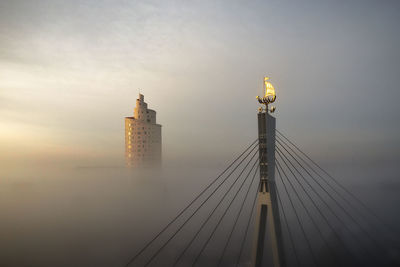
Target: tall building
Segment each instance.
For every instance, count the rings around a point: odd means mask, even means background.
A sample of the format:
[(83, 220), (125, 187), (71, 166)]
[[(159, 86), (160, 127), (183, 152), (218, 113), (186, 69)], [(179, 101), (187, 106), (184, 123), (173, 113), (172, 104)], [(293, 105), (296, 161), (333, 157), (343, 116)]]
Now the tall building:
[(144, 96), (139, 93), (139, 97), (136, 101), (136, 106), (134, 109), (134, 117), (125, 117), (125, 157), (128, 166), (149, 166), (160, 165), (161, 161), (161, 148), (162, 142), (161, 129), (161, 125), (156, 123), (156, 111), (148, 109), (147, 103), (144, 102)]

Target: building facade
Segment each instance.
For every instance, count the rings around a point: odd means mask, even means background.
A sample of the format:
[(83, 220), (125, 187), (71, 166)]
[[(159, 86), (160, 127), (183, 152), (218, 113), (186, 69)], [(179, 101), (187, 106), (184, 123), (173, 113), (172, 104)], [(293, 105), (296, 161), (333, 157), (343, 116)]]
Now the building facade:
[(147, 103), (144, 102), (144, 96), (139, 93), (139, 97), (136, 101), (136, 106), (134, 109), (134, 117), (125, 117), (125, 155), (127, 166), (133, 167), (134, 166), (157, 166), (161, 165), (162, 140), (161, 131), (161, 125), (156, 123), (156, 111), (148, 109)]

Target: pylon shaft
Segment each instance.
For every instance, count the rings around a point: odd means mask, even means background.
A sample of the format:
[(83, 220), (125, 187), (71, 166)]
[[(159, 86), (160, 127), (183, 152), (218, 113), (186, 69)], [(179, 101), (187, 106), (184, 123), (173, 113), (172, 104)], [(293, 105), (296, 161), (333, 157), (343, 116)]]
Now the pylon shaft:
[[(258, 112), (259, 155), (260, 163), (260, 189), (257, 198), (257, 214), (255, 222), (255, 240), (253, 252), (253, 266), (257, 267), (266, 266), (267, 262), (271, 262), (274, 267), (284, 267), (285, 263), (282, 237), (279, 213), (277, 202), (276, 188), (274, 176), (275, 162), (275, 118), (270, 115), (266, 112)], [(272, 259), (266, 259), (265, 255), (271, 255)], [(268, 248), (270, 253), (265, 253)]]

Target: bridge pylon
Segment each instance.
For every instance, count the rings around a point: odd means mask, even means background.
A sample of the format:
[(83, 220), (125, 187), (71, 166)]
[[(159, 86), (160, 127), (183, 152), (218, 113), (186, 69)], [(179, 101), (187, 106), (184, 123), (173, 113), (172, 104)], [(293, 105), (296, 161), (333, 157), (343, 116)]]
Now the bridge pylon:
[(256, 204), (255, 233), (254, 247), (252, 253), (252, 266), (257, 267), (266, 266), (281, 267), (285, 267), (285, 260), (283, 246), (283, 240), (280, 220), (276, 186), (275, 181), (275, 133), (276, 119), (270, 114), (276, 109), (273, 107), (269, 109), (267, 105), (275, 101), (275, 91), (272, 85), (266, 81), (270, 78), (266, 77), (264, 80), (266, 92), (265, 96), (262, 98), (257, 97), (260, 103), (265, 105), (265, 108), (260, 108), (258, 114), (259, 159), (260, 179), (260, 186), (258, 192)]

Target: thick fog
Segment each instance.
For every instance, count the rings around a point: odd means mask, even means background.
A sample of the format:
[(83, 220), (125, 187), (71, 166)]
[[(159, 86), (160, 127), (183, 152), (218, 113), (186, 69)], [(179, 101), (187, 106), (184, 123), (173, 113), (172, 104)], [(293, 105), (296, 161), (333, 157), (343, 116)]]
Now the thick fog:
[[(400, 6), (398, 1), (135, 1), (55, 1), (1, 0), (0, 5), (0, 266), (14, 267), (27, 266), (122, 266), (257, 137), (257, 102), (254, 96), (262, 94), (263, 77), (269, 75), (277, 93), (276, 108), (277, 127), (352, 192), (390, 226), (379, 225), (386, 235), (368, 228), (368, 232), (386, 247), (382, 253), (370, 253), (381, 261), (399, 260), (399, 249), (400, 153), (399, 92), (400, 60)], [(162, 124), (163, 150), (163, 167), (157, 170), (132, 170), (124, 167), (124, 117), (131, 116), (139, 90), (150, 108), (157, 111), (157, 123)], [(200, 216), (154, 261), (154, 267), (168, 264), (185, 245)], [(214, 265), (221, 247), (217, 239), (200, 259), (201, 266)], [(238, 252), (241, 229), (235, 235), (222, 263), (231, 267)], [(297, 227), (294, 231), (305, 267), (311, 264), (310, 255)], [(320, 261), (330, 262), (329, 253), (315, 234), (311, 239)], [(290, 265), (295, 264), (285, 229), (284, 240)], [(359, 244), (345, 234), (347, 243), (360, 255)], [(248, 263), (252, 240), (248, 240), (242, 264)], [(186, 266), (196, 251), (189, 249), (181, 265)], [(229, 230), (229, 221), (221, 224), (221, 230)], [(292, 213), (288, 218), (292, 226), (297, 224)], [(334, 243), (334, 234), (326, 238)]]
[[(1, 215), (0, 228), (0, 259), (2, 266), (124, 266), (133, 255), (137, 252), (226, 167), (232, 158), (223, 163), (209, 167), (189, 167), (184, 164), (165, 163), (161, 170), (132, 170), (121, 167), (79, 167), (73, 168), (40, 166), (17, 170), (12, 174), (2, 177), (0, 184), (1, 192), (0, 211)], [(394, 241), (399, 236), (393, 236), (393, 230), (399, 231), (400, 219), (397, 205), (400, 201), (398, 177), (392, 173), (398, 170), (398, 166), (388, 166), (372, 167), (365, 164), (344, 166), (339, 164), (328, 168), (346, 187), (358, 196), (392, 228), (380, 225), (389, 236), (369, 230), (372, 235), (387, 245), (387, 251), (382, 256), (398, 260), (398, 246)], [(180, 235), (172, 241), (154, 262), (155, 266), (169, 266), (177, 255), (189, 241), (214, 204), (201, 210), (197, 219), (191, 221)], [(227, 220), (222, 223), (219, 233), (221, 238), (213, 242), (199, 261), (200, 265), (216, 264), (222, 249), (222, 245), (232, 224), (234, 213), (228, 213)], [(232, 266), (240, 246), (240, 237), (244, 230), (244, 221), (240, 222), (224, 258), (225, 266)], [(292, 213), (289, 217), (289, 221), (294, 231), (303, 263), (310, 263), (310, 256)], [(310, 237), (321, 261), (327, 264), (331, 262), (324, 246), (314, 232)], [(181, 266), (185, 266), (186, 261), (190, 262), (199, 249), (201, 243), (195, 243), (182, 260)], [(295, 266), (293, 256), (284, 226), (284, 242), (288, 255), (289, 263)], [(243, 265), (249, 258), (253, 232), (245, 247)], [(346, 241), (358, 254), (358, 244), (344, 233)], [(152, 253), (146, 251), (144, 258), (132, 265), (139, 266)], [(277, 183), (284, 202), (287, 202), (281, 183)], [(331, 240), (339, 252), (343, 254), (342, 247)], [(361, 238), (365, 238), (358, 228), (354, 228)], [(160, 245), (167, 237), (162, 237), (156, 244)], [(308, 223), (307, 230), (313, 232), (312, 226)], [(247, 204), (245, 209), (248, 213), (250, 208)], [(217, 197), (222, 196), (225, 187)], [(200, 239), (204, 241), (204, 233)], [(209, 226), (206, 231), (212, 231)], [(222, 214), (219, 210), (217, 217)], [(329, 238), (334, 239), (333, 233)]]

